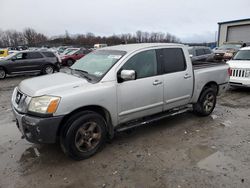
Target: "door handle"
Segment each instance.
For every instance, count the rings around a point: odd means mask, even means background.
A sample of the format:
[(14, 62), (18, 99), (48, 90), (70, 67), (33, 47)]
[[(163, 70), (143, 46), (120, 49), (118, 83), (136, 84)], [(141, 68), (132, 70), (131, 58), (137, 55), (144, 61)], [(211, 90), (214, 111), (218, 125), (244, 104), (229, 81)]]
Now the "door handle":
[(162, 82), (158, 80), (155, 80), (153, 83), (153, 85), (158, 85), (162, 84)]
[(191, 77), (191, 75), (187, 74), (185, 74), (184, 79), (192, 78)]

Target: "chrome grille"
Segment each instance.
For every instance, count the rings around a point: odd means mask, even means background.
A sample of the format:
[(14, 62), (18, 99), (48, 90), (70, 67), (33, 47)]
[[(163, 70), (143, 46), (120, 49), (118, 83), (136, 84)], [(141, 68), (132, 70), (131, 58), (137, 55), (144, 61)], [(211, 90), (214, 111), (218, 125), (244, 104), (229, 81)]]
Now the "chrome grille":
[(232, 69), (232, 76), (235, 77), (248, 77), (247, 72), (250, 70), (244, 69)]

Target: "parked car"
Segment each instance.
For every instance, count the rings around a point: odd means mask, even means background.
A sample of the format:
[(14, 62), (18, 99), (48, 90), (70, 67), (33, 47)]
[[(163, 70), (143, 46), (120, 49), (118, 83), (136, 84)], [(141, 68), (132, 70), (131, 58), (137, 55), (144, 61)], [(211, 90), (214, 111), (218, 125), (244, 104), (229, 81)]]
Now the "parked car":
[(84, 56), (89, 53), (89, 50), (88, 50), (84, 48), (80, 48), (70, 51), (62, 56), (61, 57), (61, 64), (64, 65), (71, 66), (78, 60)]
[(0, 79), (4, 79), (8, 74), (18, 74), (31, 73), (35, 73), (50, 74), (55, 72), (53, 71), (59, 71), (60, 67), (59, 59), (58, 58), (54, 53), (47, 51), (42, 52), (36, 51), (22, 51), (20, 52), (14, 53), (1, 60), (0, 61)]
[(212, 50), (208, 47), (204, 46), (192, 46), (194, 47), (189, 47), (188, 49), (192, 62), (201, 61), (213, 61), (214, 59), (214, 54)]
[(231, 86), (246, 87), (250, 87), (250, 47), (244, 47), (246, 48), (241, 48), (235, 55), (232, 60), (231, 60), (227, 62), (229, 65), (231, 69), (230, 84)]
[(150, 123), (163, 118), (189, 110), (187, 105), (192, 104), (195, 113), (201, 116), (206, 116), (211, 114), (216, 104), (216, 96), (227, 89), (229, 78), (229, 66), (225, 63), (218, 63), (214, 65), (205, 62), (203, 65), (193, 66), (189, 56), (188, 49), (184, 45), (159, 43), (161, 44), (140, 44), (120, 45), (97, 50), (85, 56), (76, 62), (67, 73), (58, 73), (51, 75), (24, 80), (14, 90), (12, 98), (12, 108), (17, 121), (17, 126), (28, 141), (42, 143), (54, 143), (59, 140), (63, 151), (69, 156), (77, 160), (88, 158), (100, 150), (105, 143), (106, 139), (113, 137), (114, 133)]
[(95, 44), (94, 46), (94, 50), (95, 49), (106, 47), (107, 47), (107, 44)]
[(67, 48), (71, 48), (71, 46), (60, 46), (60, 48), (59, 46), (57, 50), (59, 54), (62, 54)]
[(0, 59), (1, 59), (9, 55), (8, 50), (9, 49), (0, 49)]
[(215, 60), (224, 60), (226, 61), (231, 59), (234, 55), (240, 48), (245, 46), (246, 44), (242, 42), (227, 42), (222, 45), (223, 46), (218, 47), (218, 49), (214, 51), (215, 55), (215, 57), (214, 55)]
[(65, 49), (63, 53), (62, 52), (60, 56), (63, 56), (71, 52), (72, 51), (76, 51), (80, 49), (81, 48), (69, 48)]

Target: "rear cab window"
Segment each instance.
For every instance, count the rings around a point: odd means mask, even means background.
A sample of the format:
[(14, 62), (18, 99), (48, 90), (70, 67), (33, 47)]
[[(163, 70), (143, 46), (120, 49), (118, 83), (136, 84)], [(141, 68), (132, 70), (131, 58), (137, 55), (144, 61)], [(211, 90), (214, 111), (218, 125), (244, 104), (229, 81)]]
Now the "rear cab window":
[(198, 56), (206, 54), (205, 53), (204, 49), (196, 49), (196, 55)]
[(162, 73), (166, 74), (167, 73), (172, 73), (176, 72), (185, 71), (187, 67), (186, 62), (186, 61), (182, 48), (167, 48), (163, 49), (157, 50), (158, 57), (161, 62), (162, 62)]
[(204, 49), (206, 55), (207, 54), (211, 54), (212, 53), (210, 49)]

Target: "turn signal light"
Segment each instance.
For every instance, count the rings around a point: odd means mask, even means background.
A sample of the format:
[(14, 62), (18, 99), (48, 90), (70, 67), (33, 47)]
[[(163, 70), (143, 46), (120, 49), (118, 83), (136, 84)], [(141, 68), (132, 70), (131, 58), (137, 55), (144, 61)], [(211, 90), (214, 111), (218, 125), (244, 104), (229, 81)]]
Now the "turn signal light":
[(228, 68), (228, 75), (231, 76), (232, 76), (232, 72), (231, 68)]

